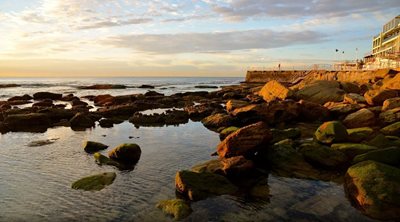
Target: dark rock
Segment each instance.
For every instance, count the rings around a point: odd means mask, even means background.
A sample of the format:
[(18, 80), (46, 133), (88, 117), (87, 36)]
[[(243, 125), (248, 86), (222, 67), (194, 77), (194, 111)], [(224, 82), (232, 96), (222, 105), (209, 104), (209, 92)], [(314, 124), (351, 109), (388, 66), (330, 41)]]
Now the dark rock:
[(378, 162), (383, 163), (397, 167), (400, 167), (400, 148), (398, 147), (393, 147), (389, 148), (375, 150), (364, 154), (357, 155), (353, 160), (353, 164), (358, 163), (363, 161), (372, 160)]
[(109, 151), (108, 155), (111, 159), (116, 161), (128, 165), (134, 165), (139, 161), (141, 154), (141, 148), (136, 144), (122, 144)]
[(120, 85), (116, 84), (117, 85), (111, 84), (94, 84), (96, 85), (85, 86), (79, 87), (77, 88), (84, 89), (93, 89), (97, 90), (110, 89), (124, 89), (128, 88), (124, 85)]
[(149, 91), (144, 94), (146, 97), (153, 97), (164, 96), (164, 94), (156, 92), (157, 91)]
[(140, 85), (142, 86), (138, 86), (138, 88), (150, 89), (154, 89), (155, 87), (151, 85)]
[(62, 98), (62, 94), (59, 94), (47, 92), (38, 92), (33, 95), (34, 100), (43, 100), (47, 99), (54, 100), (60, 100)]
[(395, 90), (390, 90), (388, 89), (384, 90), (378, 89), (376, 90), (370, 90), (364, 94), (364, 96), (368, 104), (373, 105), (382, 105), (386, 99), (394, 98), (398, 96), (398, 92)]
[(27, 100), (31, 100), (34, 98), (29, 95), (26, 94), (22, 96), (15, 96), (8, 99), (7, 101), (20, 101)]
[(212, 115), (205, 118), (201, 121), (205, 127), (216, 130), (217, 129), (223, 127), (225, 128), (226, 127), (233, 125), (235, 121), (231, 116), (223, 113), (219, 113)]
[(72, 128), (90, 128), (95, 126), (95, 122), (90, 116), (90, 114), (86, 113), (78, 113), (73, 117), (71, 118), (70, 123)]
[(99, 125), (104, 128), (109, 128), (113, 127), (114, 123), (113, 120), (109, 119), (102, 119), (99, 121)]
[(371, 111), (365, 108), (359, 110), (358, 111), (348, 115), (343, 121), (343, 123), (346, 127), (351, 128), (358, 128), (371, 126), (375, 125), (376, 121), (375, 114)]
[(18, 114), (10, 115), (6, 116), (3, 122), (4, 126), (10, 131), (17, 131), (15, 132), (21, 131), (25, 132), (25, 131), (29, 132), (34, 131), (41, 131), (46, 130), (49, 126), (50, 128), (50, 120), (48, 116), (44, 114), (38, 113), (31, 113), (27, 114)]
[(337, 121), (329, 121), (331, 122), (326, 122), (321, 125), (317, 130), (315, 133), (315, 139), (320, 142), (325, 144), (329, 144), (333, 143), (342, 142), (346, 141), (348, 137), (347, 129), (346, 128), (341, 122)]
[(112, 184), (116, 177), (116, 174), (113, 172), (105, 172), (107, 173), (103, 173), (83, 178), (73, 183), (72, 186), (73, 189), (79, 189), (87, 191), (98, 191), (103, 189), (107, 186)]
[(353, 143), (341, 143), (339, 144), (332, 144), (331, 148), (335, 150), (339, 151), (347, 155), (349, 159), (353, 159), (355, 156), (379, 149), (376, 147), (365, 144)]
[(309, 102), (304, 100), (300, 100), (299, 103), (299, 118), (309, 121), (323, 121), (329, 119), (330, 115), (330, 110), (327, 108), (317, 103)]
[(343, 166), (347, 163), (348, 159), (346, 155), (339, 151), (330, 148), (330, 147), (326, 146), (316, 143), (305, 143), (300, 146), (299, 151), (304, 157), (306, 161), (314, 165), (319, 166), (320, 166), (332, 169), (336, 169)]
[(108, 146), (98, 142), (90, 141), (86, 141), (84, 144), (84, 150), (88, 153), (94, 153), (99, 151), (108, 148)]

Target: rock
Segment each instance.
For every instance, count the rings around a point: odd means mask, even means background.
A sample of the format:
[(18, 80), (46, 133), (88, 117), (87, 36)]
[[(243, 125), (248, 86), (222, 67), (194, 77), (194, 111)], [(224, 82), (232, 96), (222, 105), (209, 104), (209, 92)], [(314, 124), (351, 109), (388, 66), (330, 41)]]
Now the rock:
[(31, 100), (34, 98), (29, 95), (26, 94), (22, 96), (15, 96), (8, 99), (7, 101), (22, 101)]
[(93, 100), (96, 106), (97, 105), (102, 105), (107, 102), (112, 101), (110, 100), (114, 98), (114, 97), (108, 94), (104, 94), (106, 95), (99, 95), (94, 97)]
[(154, 89), (155, 87), (151, 85), (142, 85), (137, 88), (150, 89)]
[(229, 194), (233, 194), (238, 190), (228, 179), (223, 176), (216, 174), (204, 172), (202, 173), (198, 173), (184, 170), (177, 172), (175, 179), (175, 183), (177, 191), (181, 193), (193, 201), (196, 201), (204, 199), (210, 196)]
[(265, 200), (270, 198), (270, 191), (268, 183), (268, 178), (264, 178), (259, 181), (250, 189), (249, 194), (253, 197), (263, 199)]
[(319, 143), (305, 143), (300, 145), (299, 151), (304, 157), (306, 161), (312, 164), (332, 169), (336, 169), (343, 166), (347, 163), (348, 159), (346, 155), (343, 153), (339, 151), (330, 148), (330, 147), (318, 144)]
[(268, 143), (272, 138), (271, 132), (270, 131), (266, 124), (262, 122), (260, 122), (244, 127), (231, 134), (217, 146), (217, 152), (220, 157), (224, 157), (226, 158), (230, 157), (243, 155), (247, 154), (251, 152), (255, 152), (263, 145)]
[(71, 105), (74, 106), (88, 106), (88, 103), (81, 101), (79, 99), (75, 99), (71, 101)]
[(184, 107), (186, 108), (184, 109), (188, 114), (190, 119), (194, 121), (199, 121), (205, 118), (206, 117), (218, 112), (218, 110), (223, 110), (222, 106), (219, 104), (212, 104), (202, 103), (204, 104), (200, 104), (191, 106)]
[(88, 113), (78, 113), (73, 117), (71, 118), (70, 123), (72, 128), (90, 128), (95, 126), (95, 122), (90, 116)]
[(114, 123), (115, 122), (111, 119), (105, 118), (107, 119), (102, 119), (99, 121), (99, 125), (104, 128), (109, 128), (113, 127)]
[(397, 98), (391, 98), (384, 101), (382, 107), (382, 112), (396, 108), (399, 108), (400, 106), (400, 97), (395, 97)]
[(385, 148), (395, 146), (399, 146), (400, 144), (395, 141), (391, 140), (387, 137), (380, 133), (366, 143), (367, 144), (371, 146), (374, 146), (380, 148)]
[(54, 139), (41, 140), (33, 141), (26, 145), (29, 147), (36, 147), (48, 145), (55, 143), (59, 138), (52, 138)]
[(296, 93), (296, 98), (320, 104), (324, 104), (328, 102), (339, 102), (343, 101), (344, 96), (345, 92), (344, 90), (340, 89), (340, 84), (335, 81), (331, 81), (322, 80), (318, 81), (315, 81), (298, 90)]
[(94, 85), (79, 87), (81, 89), (93, 89), (97, 90), (112, 89), (124, 89), (128, 88), (124, 85), (112, 84), (96, 84)]
[(87, 153), (94, 153), (108, 148), (108, 146), (98, 142), (90, 141), (85, 141), (84, 145), (83, 143), (84, 149)]
[(363, 161), (349, 168), (345, 177), (345, 190), (348, 195), (362, 210), (368, 216), (376, 219), (385, 220), (397, 220), (400, 216), (400, 193), (399, 189), (400, 185), (400, 169), (381, 163), (373, 161)]
[(179, 199), (173, 199), (171, 200), (165, 200), (159, 201), (156, 207), (162, 210), (165, 214), (170, 215), (174, 217), (174, 220), (178, 221), (183, 219), (187, 217), (191, 214), (192, 210), (188, 203), (186, 201)]
[(260, 104), (257, 108), (257, 115), (261, 116), (264, 122), (268, 123), (269, 124), (280, 124), (288, 122), (295, 120), (299, 117), (299, 107), (300, 105), (296, 102), (292, 100), (278, 101), (274, 100), (276, 101), (268, 102), (270, 103)]
[(47, 92), (38, 92), (34, 94), (33, 97), (34, 100), (42, 100), (46, 99), (55, 100), (60, 100), (62, 98), (62, 94), (59, 94)]
[(363, 108), (363, 106), (359, 104), (351, 104), (341, 103), (329, 102), (323, 105), (330, 111), (332, 115), (340, 117), (340, 116), (348, 114), (356, 111), (362, 108)]
[(46, 99), (42, 100), (39, 102), (34, 103), (32, 106), (33, 107), (52, 107), (53, 105), (53, 101), (50, 99)]
[(354, 93), (349, 93), (344, 96), (344, 102), (346, 103), (353, 104), (366, 103), (366, 101), (364, 97), (358, 94)]
[(320, 142), (325, 144), (329, 144), (334, 143), (346, 141), (348, 137), (347, 129), (346, 128), (341, 122), (337, 121), (329, 121), (331, 122), (326, 122), (321, 125), (317, 130), (315, 133), (315, 139)]
[(156, 92), (157, 91), (149, 91), (144, 94), (146, 97), (153, 97), (164, 96), (164, 94)]
[(350, 93), (356, 94), (360, 93), (361, 89), (360, 88), (357, 84), (350, 82), (340, 82), (340, 88), (344, 90), (345, 92)]
[(273, 144), (286, 139), (296, 139), (300, 137), (301, 137), (301, 130), (298, 128), (290, 128), (282, 130), (278, 129), (272, 129), (270, 130), (272, 134), (272, 139), (269, 143)]
[(244, 107), (248, 105), (249, 105), (249, 103), (245, 101), (239, 100), (229, 100), (226, 104), (226, 108), (227, 112), (230, 112), (238, 108)]
[(136, 144), (122, 144), (109, 151), (108, 155), (111, 159), (116, 161), (128, 165), (134, 165), (139, 161), (141, 154), (141, 148)]
[(242, 156), (235, 156), (237, 157), (226, 158), (221, 161), (223, 166), (222, 168), (225, 174), (229, 177), (240, 177), (248, 175), (255, 167), (253, 161), (249, 160)]
[(386, 135), (395, 136), (400, 136), (400, 122), (395, 122), (397, 123), (394, 123), (381, 129), (380, 132)]
[(117, 117), (127, 117), (131, 116), (136, 112), (143, 110), (143, 107), (139, 108), (137, 105), (133, 104), (127, 104), (123, 105), (118, 105), (99, 109), (97, 113), (103, 116), (104, 117), (110, 118)]
[(300, 100), (299, 103), (299, 109), (300, 115), (299, 113), (299, 118), (309, 121), (323, 121), (328, 119), (330, 115), (330, 110), (327, 108), (317, 103), (309, 102), (304, 100)]
[(233, 118), (230, 116), (226, 114), (220, 113), (206, 117), (201, 121), (205, 127), (209, 128), (210, 129), (217, 129), (221, 127), (226, 127), (231, 126), (234, 122)]
[(400, 78), (397, 72), (392, 78), (388, 77), (390, 78), (385, 78), (385, 81), (383, 86), (382, 87), (382, 88), (391, 89), (399, 90), (400, 88)]
[(113, 172), (107, 172), (95, 175), (86, 177), (79, 180), (73, 183), (72, 186), (73, 189), (79, 189), (87, 191), (97, 191), (101, 190), (107, 186), (112, 184), (116, 177), (116, 174)]
[(379, 118), (380, 122), (386, 125), (389, 124), (400, 121), (400, 107), (398, 108), (396, 108), (388, 110), (384, 112), (380, 113)]
[(22, 85), (16, 84), (0, 84), (0, 88), (10, 88), (19, 87)]
[(371, 136), (374, 131), (372, 128), (368, 127), (361, 127), (363, 128), (359, 128), (347, 129), (348, 135), (348, 140), (351, 142), (357, 143), (363, 141), (367, 139)]
[(195, 87), (195, 88), (204, 89), (218, 89), (218, 86), (208, 85), (198, 85), (196, 86)]
[(343, 123), (346, 127), (351, 128), (355, 128), (366, 127), (375, 125), (376, 121), (375, 114), (371, 111), (365, 108), (363, 108), (356, 112), (348, 115), (343, 121)]
[(167, 110), (165, 116), (166, 114), (165, 123), (167, 125), (175, 125), (184, 124), (188, 123), (189, 119), (189, 115), (186, 111), (178, 110)]
[(215, 159), (217, 160), (212, 160), (201, 163), (196, 165), (191, 168), (191, 171), (199, 173), (207, 172), (210, 173), (214, 173), (222, 175), (224, 174), (223, 167), (223, 165), (220, 159)]
[(293, 94), (294, 94), (292, 90), (286, 87), (277, 81), (276, 80), (272, 80), (270, 81), (264, 85), (264, 87), (260, 90), (259, 95), (262, 96), (265, 101), (268, 102), (275, 100), (284, 100), (293, 96)]
[(398, 147), (392, 147), (390, 148), (380, 149), (369, 152), (364, 154), (358, 155), (353, 159), (353, 164), (358, 163), (364, 161), (371, 160), (382, 163), (398, 167), (400, 166), (400, 148)]
[(398, 96), (398, 92), (395, 90), (390, 90), (388, 89), (384, 90), (378, 89), (376, 90), (370, 90), (365, 93), (364, 96), (368, 104), (373, 105), (382, 105), (385, 100), (396, 97)]
[(95, 154), (94, 152), (94, 158), (97, 164), (102, 165), (107, 165), (114, 166), (120, 169), (126, 169), (125, 166), (105, 156), (100, 153), (96, 152)]
[(36, 131), (37, 128), (40, 131), (44, 130), (50, 127), (51, 122), (48, 116), (44, 114), (38, 113), (30, 113), (28, 114), (15, 114), (9, 115), (5, 117), (3, 123), (6, 128), (10, 131), (28, 131), (28, 132), (32, 131)]
[(339, 151), (344, 153), (345, 154), (350, 158), (348, 159), (353, 159), (355, 156), (373, 151), (379, 148), (376, 148), (378, 147), (367, 145), (368, 144), (352, 143), (339, 143), (337, 144), (332, 144), (331, 148)]
[(233, 126), (225, 128), (221, 131), (220, 132), (219, 136), (221, 141), (225, 139), (226, 137), (232, 133), (233, 133), (240, 129), (240, 128)]

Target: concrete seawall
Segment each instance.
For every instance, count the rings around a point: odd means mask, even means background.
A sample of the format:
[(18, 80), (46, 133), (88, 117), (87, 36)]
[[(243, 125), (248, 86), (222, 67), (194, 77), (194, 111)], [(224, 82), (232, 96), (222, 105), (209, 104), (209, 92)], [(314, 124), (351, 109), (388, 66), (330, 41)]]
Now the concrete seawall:
[(299, 82), (301, 79), (305, 82), (316, 80), (335, 80), (343, 82), (349, 82), (366, 83), (371, 80), (384, 78), (387, 75), (397, 74), (400, 70), (382, 69), (381, 70), (363, 71), (332, 71), (322, 70), (300, 71), (248, 71), (246, 77), (246, 82), (251, 83), (265, 83), (271, 80), (276, 80), (280, 82), (295, 83)]

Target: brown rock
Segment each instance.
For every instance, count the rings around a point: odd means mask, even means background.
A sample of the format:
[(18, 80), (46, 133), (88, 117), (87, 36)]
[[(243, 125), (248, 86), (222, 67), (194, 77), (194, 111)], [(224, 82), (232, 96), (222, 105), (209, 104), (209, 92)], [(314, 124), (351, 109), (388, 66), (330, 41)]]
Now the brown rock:
[(42, 100), (47, 99), (56, 100), (60, 100), (62, 98), (62, 94), (59, 94), (47, 92), (38, 92), (34, 94), (33, 97), (36, 100)]
[(318, 81), (315, 81), (308, 85), (300, 89), (296, 92), (296, 96), (297, 98), (309, 101), (320, 104), (324, 104), (328, 102), (339, 102), (343, 101), (344, 96), (345, 92), (344, 90), (340, 89), (340, 84), (335, 81), (331, 81), (322, 80)]
[(253, 161), (249, 160), (242, 156), (235, 156), (237, 157), (226, 158), (222, 160), (222, 164), (223, 166), (222, 168), (225, 174), (230, 177), (242, 176), (253, 170), (255, 166)]
[(293, 94), (292, 90), (286, 87), (277, 81), (276, 80), (272, 80), (270, 81), (264, 85), (264, 87), (260, 90), (259, 95), (262, 96), (265, 101), (268, 102), (275, 100), (284, 100), (292, 96), (293, 96)]
[(351, 104), (366, 103), (366, 101), (364, 97), (358, 94), (353, 93), (349, 93), (344, 96), (344, 102), (347, 103)]
[(371, 111), (365, 108), (359, 110), (358, 111), (348, 115), (344, 120), (343, 122), (344, 124), (347, 128), (360, 128), (362, 127), (373, 126), (376, 122), (375, 114)]
[(328, 119), (330, 115), (330, 113), (329, 109), (317, 103), (309, 102), (304, 100), (300, 100), (299, 103), (300, 107), (299, 105), (300, 118), (303, 119), (310, 121), (322, 121)]
[(384, 90), (378, 89), (376, 90), (370, 90), (365, 93), (364, 96), (368, 104), (373, 105), (382, 105), (385, 100), (396, 97), (398, 96), (398, 92), (395, 90)]
[(241, 100), (229, 100), (226, 104), (226, 108), (227, 112), (230, 112), (238, 108), (244, 107), (248, 105), (249, 105), (249, 103)]
[(398, 108), (396, 108), (388, 110), (384, 112), (380, 113), (379, 118), (380, 122), (384, 124), (389, 124), (400, 121), (400, 107)]
[(256, 152), (263, 145), (267, 143), (272, 139), (270, 131), (266, 124), (262, 122), (260, 122), (244, 127), (231, 134), (217, 146), (217, 152), (220, 157), (226, 158), (248, 154), (250, 152)]
[(388, 99), (383, 102), (382, 110), (383, 112), (388, 110), (400, 107), (400, 97), (395, 97), (397, 98), (392, 98)]

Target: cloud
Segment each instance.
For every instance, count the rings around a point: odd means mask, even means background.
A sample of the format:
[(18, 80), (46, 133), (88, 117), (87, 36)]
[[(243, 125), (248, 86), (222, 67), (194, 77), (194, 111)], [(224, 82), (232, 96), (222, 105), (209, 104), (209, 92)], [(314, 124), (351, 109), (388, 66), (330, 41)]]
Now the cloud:
[(124, 35), (111, 37), (102, 41), (102, 44), (109, 45), (120, 48), (130, 48), (137, 51), (163, 54), (186, 53), (211, 52), (219, 52), (250, 49), (263, 49), (276, 48), (299, 44), (311, 44), (325, 40), (326, 36), (320, 33), (312, 31), (304, 31), (292, 32), (284, 31), (280, 32), (265, 29), (261, 30), (256, 30), (236, 31), (226, 32), (204, 33), (191, 33), (169, 34), (152, 34), (130, 35)]
[(290, 0), (226, 0), (224, 1), (217, 1), (216, 3), (207, 1), (213, 11), (219, 14), (229, 20), (237, 21), (251, 18), (264, 17), (292, 18), (315, 17), (344, 17), (350, 14), (355, 14), (373, 12), (385, 10), (391, 10), (395, 11), (400, 9), (400, 5), (398, 0), (382, 0), (378, 1), (374, 0), (349, 0), (343, 1), (321, 0), (298, 0), (294, 1)]
[(153, 21), (153, 19), (149, 18), (134, 18), (130, 19), (121, 21), (106, 21), (96, 22), (91, 24), (80, 26), (79, 25), (78, 29), (94, 29), (99, 28), (112, 27), (128, 25), (141, 24), (149, 23)]

